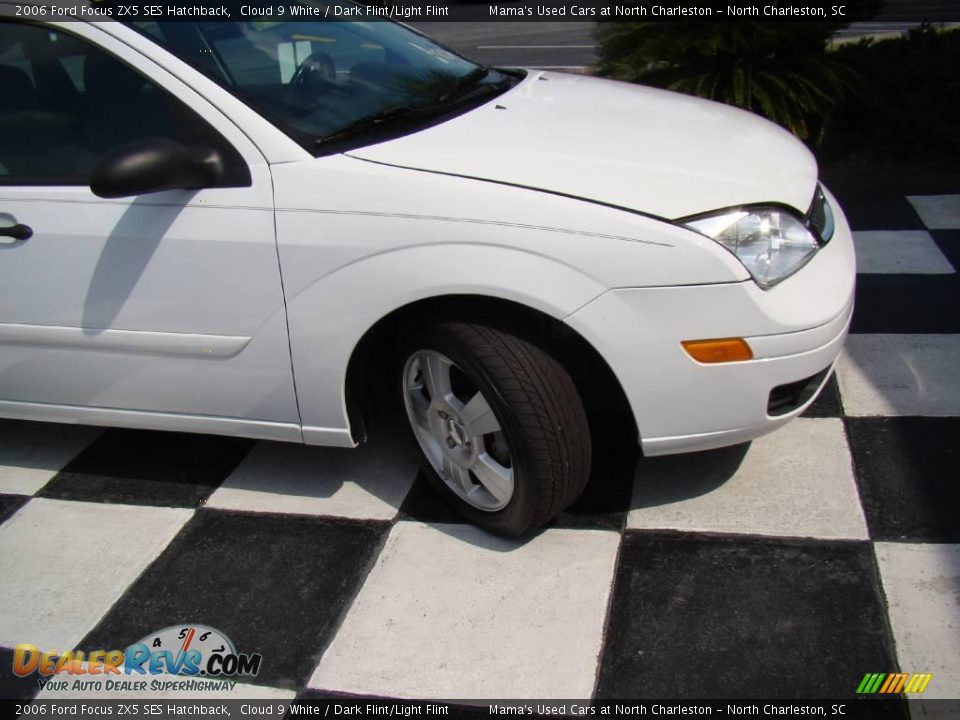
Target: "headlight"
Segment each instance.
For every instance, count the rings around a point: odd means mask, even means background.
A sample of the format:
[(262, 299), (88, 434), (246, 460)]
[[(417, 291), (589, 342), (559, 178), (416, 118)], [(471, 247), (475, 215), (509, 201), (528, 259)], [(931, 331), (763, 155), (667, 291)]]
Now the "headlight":
[(766, 288), (776, 284), (801, 268), (819, 250), (820, 244), (804, 223), (786, 210), (773, 207), (756, 207), (741, 209), (685, 221), (684, 225), (715, 240), (736, 255), (759, 285)]

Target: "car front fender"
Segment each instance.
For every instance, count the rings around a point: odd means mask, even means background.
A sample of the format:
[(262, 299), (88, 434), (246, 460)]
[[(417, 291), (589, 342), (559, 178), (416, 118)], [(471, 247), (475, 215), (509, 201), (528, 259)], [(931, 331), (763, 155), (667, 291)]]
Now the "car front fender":
[(352, 351), (368, 329), (391, 312), (415, 302), (441, 296), (474, 295), (515, 302), (561, 320), (611, 288), (743, 281), (747, 273), (733, 256), (708, 239), (657, 218), (537, 190), (382, 165), (340, 155), (273, 166), (277, 237), (290, 329), (292, 358), (305, 439), (316, 444), (352, 445), (345, 402), (345, 376)]
[(347, 367), (354, 350), (367, 331), (388, 314), (417, 302), (443, 296), (479, 296), (509, 301), (535, 309), (560, 321), (605, 291), (604, 287), (588, 276), (561, 263), (517, 249), (487, 245), (454, 243), (424, 245), (392, 250), (350, 264), (320, 279), (287, 301), (291, 352), (306, 443), (352, 446), (345, 392)]

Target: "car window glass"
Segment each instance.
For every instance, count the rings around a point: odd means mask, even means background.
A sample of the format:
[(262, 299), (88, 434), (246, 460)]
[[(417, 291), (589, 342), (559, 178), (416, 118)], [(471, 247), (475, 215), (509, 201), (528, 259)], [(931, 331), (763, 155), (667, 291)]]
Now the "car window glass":
[[(477, 65), (403, 26), (389, 22), (287, 21), (293, 10), (308, 6), (295, 3), (285, 5), (286, 11), (265, 7), (283, 20), (239, 22), (202, 21), (198, 22), (129, 22), (130, 26), (152, 39), (241, 98), (307, 149), (312, 151), (317, 140), (329, 136), (362, 119), (398, 108), (418, 108), (437, 102), (477, 70)], [(491, 71), (488, 78), (476, 77), (477, 82), (496, 83), (504, 78)]]
[(357, 64), (363, 62), (386, 62), (386, 51), (383, 45), (366, 39), (350, 26), (330, 23), (324, 26), (322, 34), (308, 32), (283, 34), (276, 32), (266, 32), (269, 28), (261, 28), (257, 37), (260, 53), (250, 53), (250, 34), (224, 35), (214, 39), (214, 43), (236, 86), (246, 88), (276, 84), (289, 85), (294, 78), (297, 69), (312, 57), (322, 61), (327, 80), (345, 79)]
[(191, 109), (123, 62), (83, 40), (63, 32), (29, 24), (0, 22), (0, 151), (0, 185), (31, 184), (86, 184), (94, 164), (107, 152), (124, 143), (156, 137), (169, 138), (190, 146), (214, 146), (223, 156), (229, 171), (244, 163), (234, 148)]

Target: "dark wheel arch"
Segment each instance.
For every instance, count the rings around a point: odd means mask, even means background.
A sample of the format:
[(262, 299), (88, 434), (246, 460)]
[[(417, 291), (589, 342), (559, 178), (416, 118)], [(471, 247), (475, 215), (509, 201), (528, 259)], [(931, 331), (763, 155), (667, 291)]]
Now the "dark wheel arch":
[(589, 342), (566, 324), (538, 310), (517, 302), (477, 295), (446, 295), (413, 302), (386, 315), (367, 330), (355, 347), (347, 367), (345, 393), (351, 433), (355, 441), (362, 443), (384, 418), (383, 413), (393, 398), (388, 383), (387, 358), (393, 358), (400, 351), (402, 335), (426, 323), (445, 320), (479, 322), (531, 339), (553, 355), (571, 375), (586, 407), (592, 426), (608, 417), (616, 417), (618, 423), (629, 423), (624, 432), (639, 442), (639, 432), (623, 388), (608, 364)]

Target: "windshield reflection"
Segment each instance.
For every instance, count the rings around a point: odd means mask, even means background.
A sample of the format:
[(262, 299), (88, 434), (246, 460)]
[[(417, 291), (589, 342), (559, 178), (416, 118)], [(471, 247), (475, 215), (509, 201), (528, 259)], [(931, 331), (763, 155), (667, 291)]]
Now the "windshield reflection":
[[(180, 22), (134, 22), (129, 24), (235, 94), (310, 151), (320, 148), (327, 137), (350, 138), (357, 142), (369, 141), (389, 126), (401, 127), (408, 131), (464, 101), (510, 85), (512, 76), (483, 68), (406, 27), (390, 21), (274, 20)], [(263, 4), (255, 7), (273, 18), (292, 18), (291, 11), (300, 8), (299, 17), (323, 14), (342, 18), (346, 9), (354, 13), (364, 8), (349, 1), (332, 4)]]

